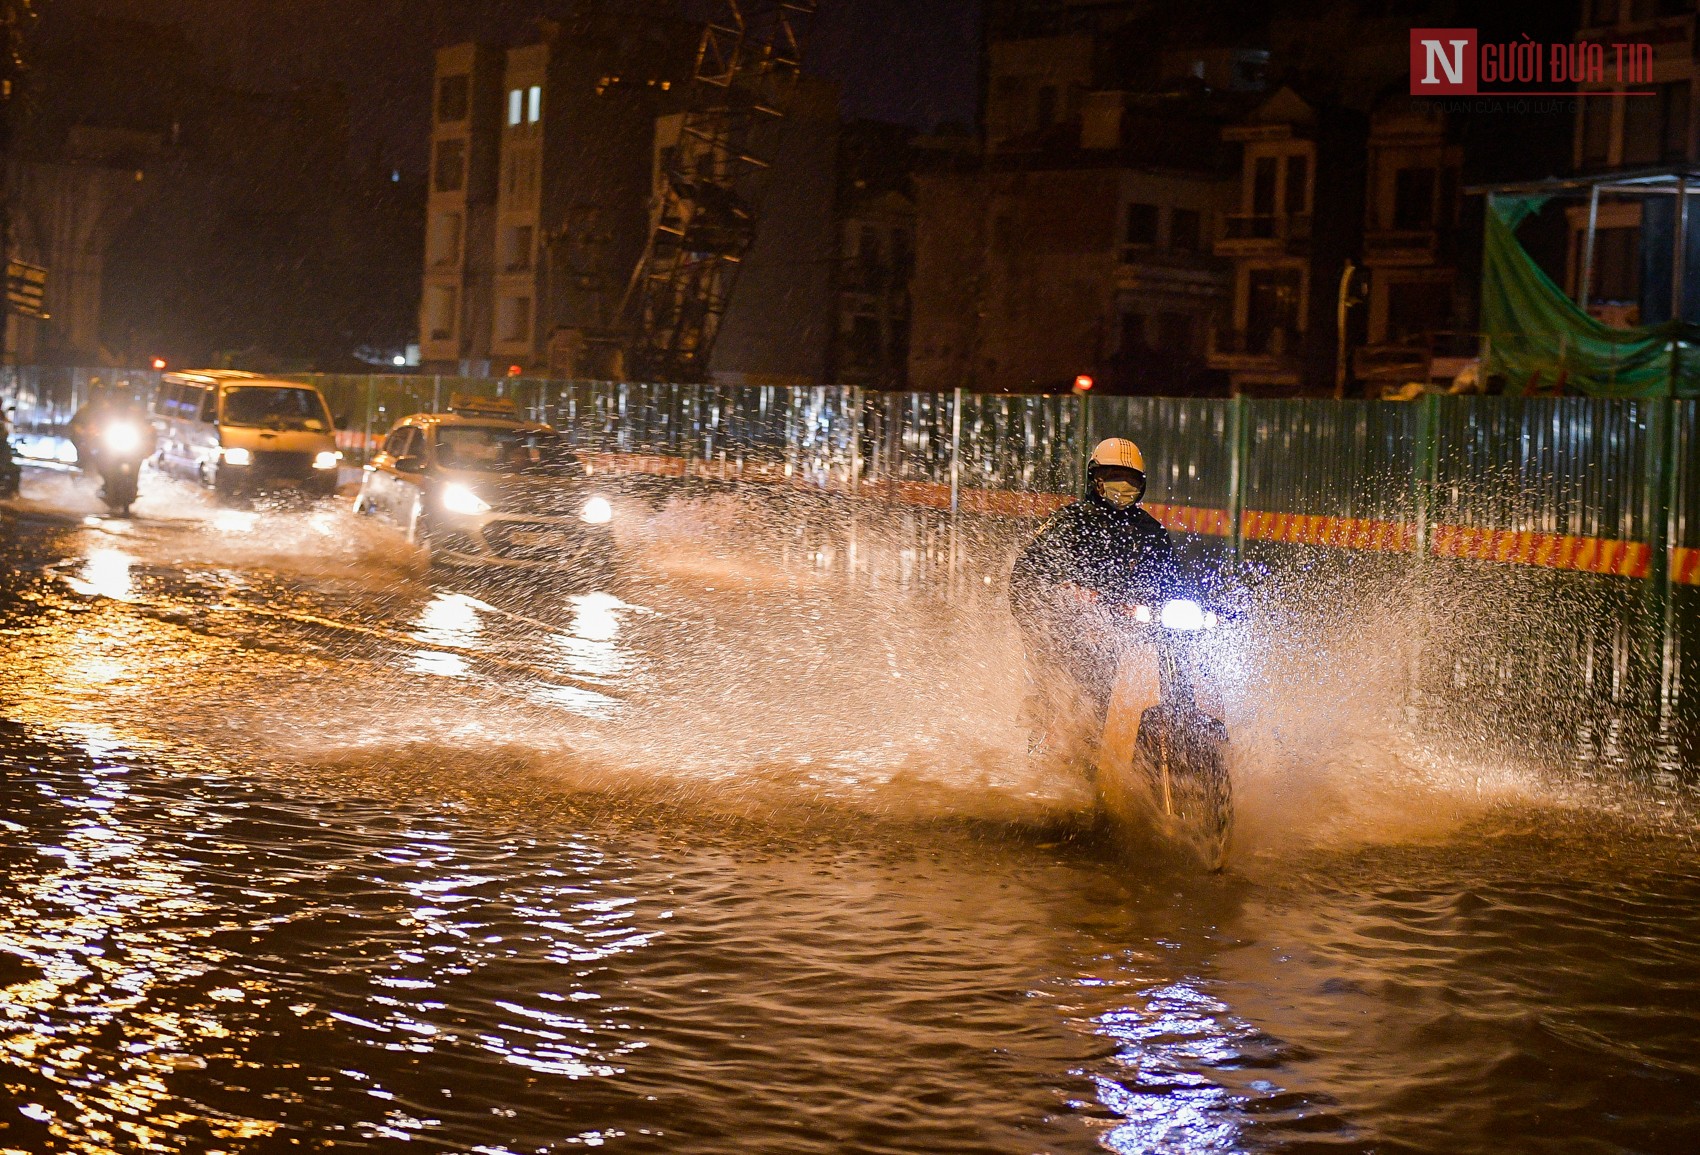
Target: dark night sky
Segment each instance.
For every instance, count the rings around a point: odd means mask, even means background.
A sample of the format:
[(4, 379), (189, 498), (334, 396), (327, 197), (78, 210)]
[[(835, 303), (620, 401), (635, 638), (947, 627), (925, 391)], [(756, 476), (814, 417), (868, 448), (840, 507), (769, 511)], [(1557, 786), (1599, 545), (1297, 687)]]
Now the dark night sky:
[[(66, 14), (104, 14), (178, 25), (239, 85), (276, 90), (306, 84), (342, 83), (349, 92), (356, 153), (418, 174), (424, 171), (432, 50), (441, 45), (477, 38), (514, 44), (530, 40), (535, 19), (564, 8), (558, 0), (218, 0), (56, 0), (42, 15), (47, 24)], [(946, 121), (970, 122), (974, 113), (979, 25), (978, 0), (822, 0), (809, 53), (809, 70), (841, 82), (845, 115), (897, 121), (927, 129)], [(673, 9), (669, 0), (653, 0), (659, 10)]]

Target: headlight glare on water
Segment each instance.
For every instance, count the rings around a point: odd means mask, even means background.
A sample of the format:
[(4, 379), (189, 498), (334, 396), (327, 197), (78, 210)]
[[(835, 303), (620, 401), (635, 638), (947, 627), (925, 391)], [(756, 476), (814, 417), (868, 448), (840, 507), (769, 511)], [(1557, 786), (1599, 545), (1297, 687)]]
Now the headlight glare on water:
[(592, 496), (585, 502), (580, 514), (581, 520), (588, 524), (601, 525), (609, 523), (613, 515), (611, 504), (607, 499), (601, 496)]
[(441, 491), (440, 500), (444, 509), (452, 513), (471, 516), (488, 511), (492, 507), (463, 484), (454, 483), (446, 486)]

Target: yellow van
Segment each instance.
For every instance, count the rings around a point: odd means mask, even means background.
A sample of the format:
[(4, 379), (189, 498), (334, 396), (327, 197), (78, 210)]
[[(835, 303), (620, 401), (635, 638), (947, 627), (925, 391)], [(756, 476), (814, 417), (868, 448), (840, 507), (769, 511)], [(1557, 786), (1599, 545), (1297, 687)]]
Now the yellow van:
[(297, 488), (325, 496), (335, 492), (341, 455), (336, 446), (334, 422), (323, 395), (313, 386), (235, 371), (211, 370), (164, 374), (153, 408), (159, 432), (158, 466), (167, 473), (192, 478), (226, 496), (269, 489)]

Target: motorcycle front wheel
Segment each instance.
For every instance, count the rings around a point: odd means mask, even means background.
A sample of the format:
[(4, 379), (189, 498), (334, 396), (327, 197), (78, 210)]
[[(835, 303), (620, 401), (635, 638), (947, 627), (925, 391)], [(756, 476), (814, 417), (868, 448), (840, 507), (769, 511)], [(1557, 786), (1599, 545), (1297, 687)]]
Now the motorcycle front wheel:
[(1142, 718), (1134, 758), (1147, 776), (1160, 825), (1167, 835), (1193, 852), (1210, 872), (1220, 872), (1226, 865), (1233, 818), (1232, 788), (1225, 760), (1226, 730), (1220, 721), (1199, 711), (1178, 712), (1159, 706), (1147, 710)]

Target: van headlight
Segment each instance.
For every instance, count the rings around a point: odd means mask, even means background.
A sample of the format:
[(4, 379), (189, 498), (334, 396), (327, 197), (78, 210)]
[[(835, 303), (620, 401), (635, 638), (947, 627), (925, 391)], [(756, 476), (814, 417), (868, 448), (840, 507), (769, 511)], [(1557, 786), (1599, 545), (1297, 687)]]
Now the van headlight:
[(329, 470), (337, 468), (342, 456), (341, 451), (321, 451), (314, 457), (313, 468), (317, 470)]
[(252, 454), (248, 449), (241, 447), (228, 447), (221, 451), (224, 462), (229, 465), (236, 466), (246, 466), (252, 463)]
[(458, 483), (452, 483), (441, 489), (440, 501), (444, 509), (452, 513), (470, 516), (480, 514), (489, 510), (491, 506), (466, 486)]
[(581, 510), (580, 517), (583, 522), (593, 525), (601, 525), (609, 523), (612, 519), (613, 511), (610, 502), (602, 496), (592, 496), (584, 504)]

